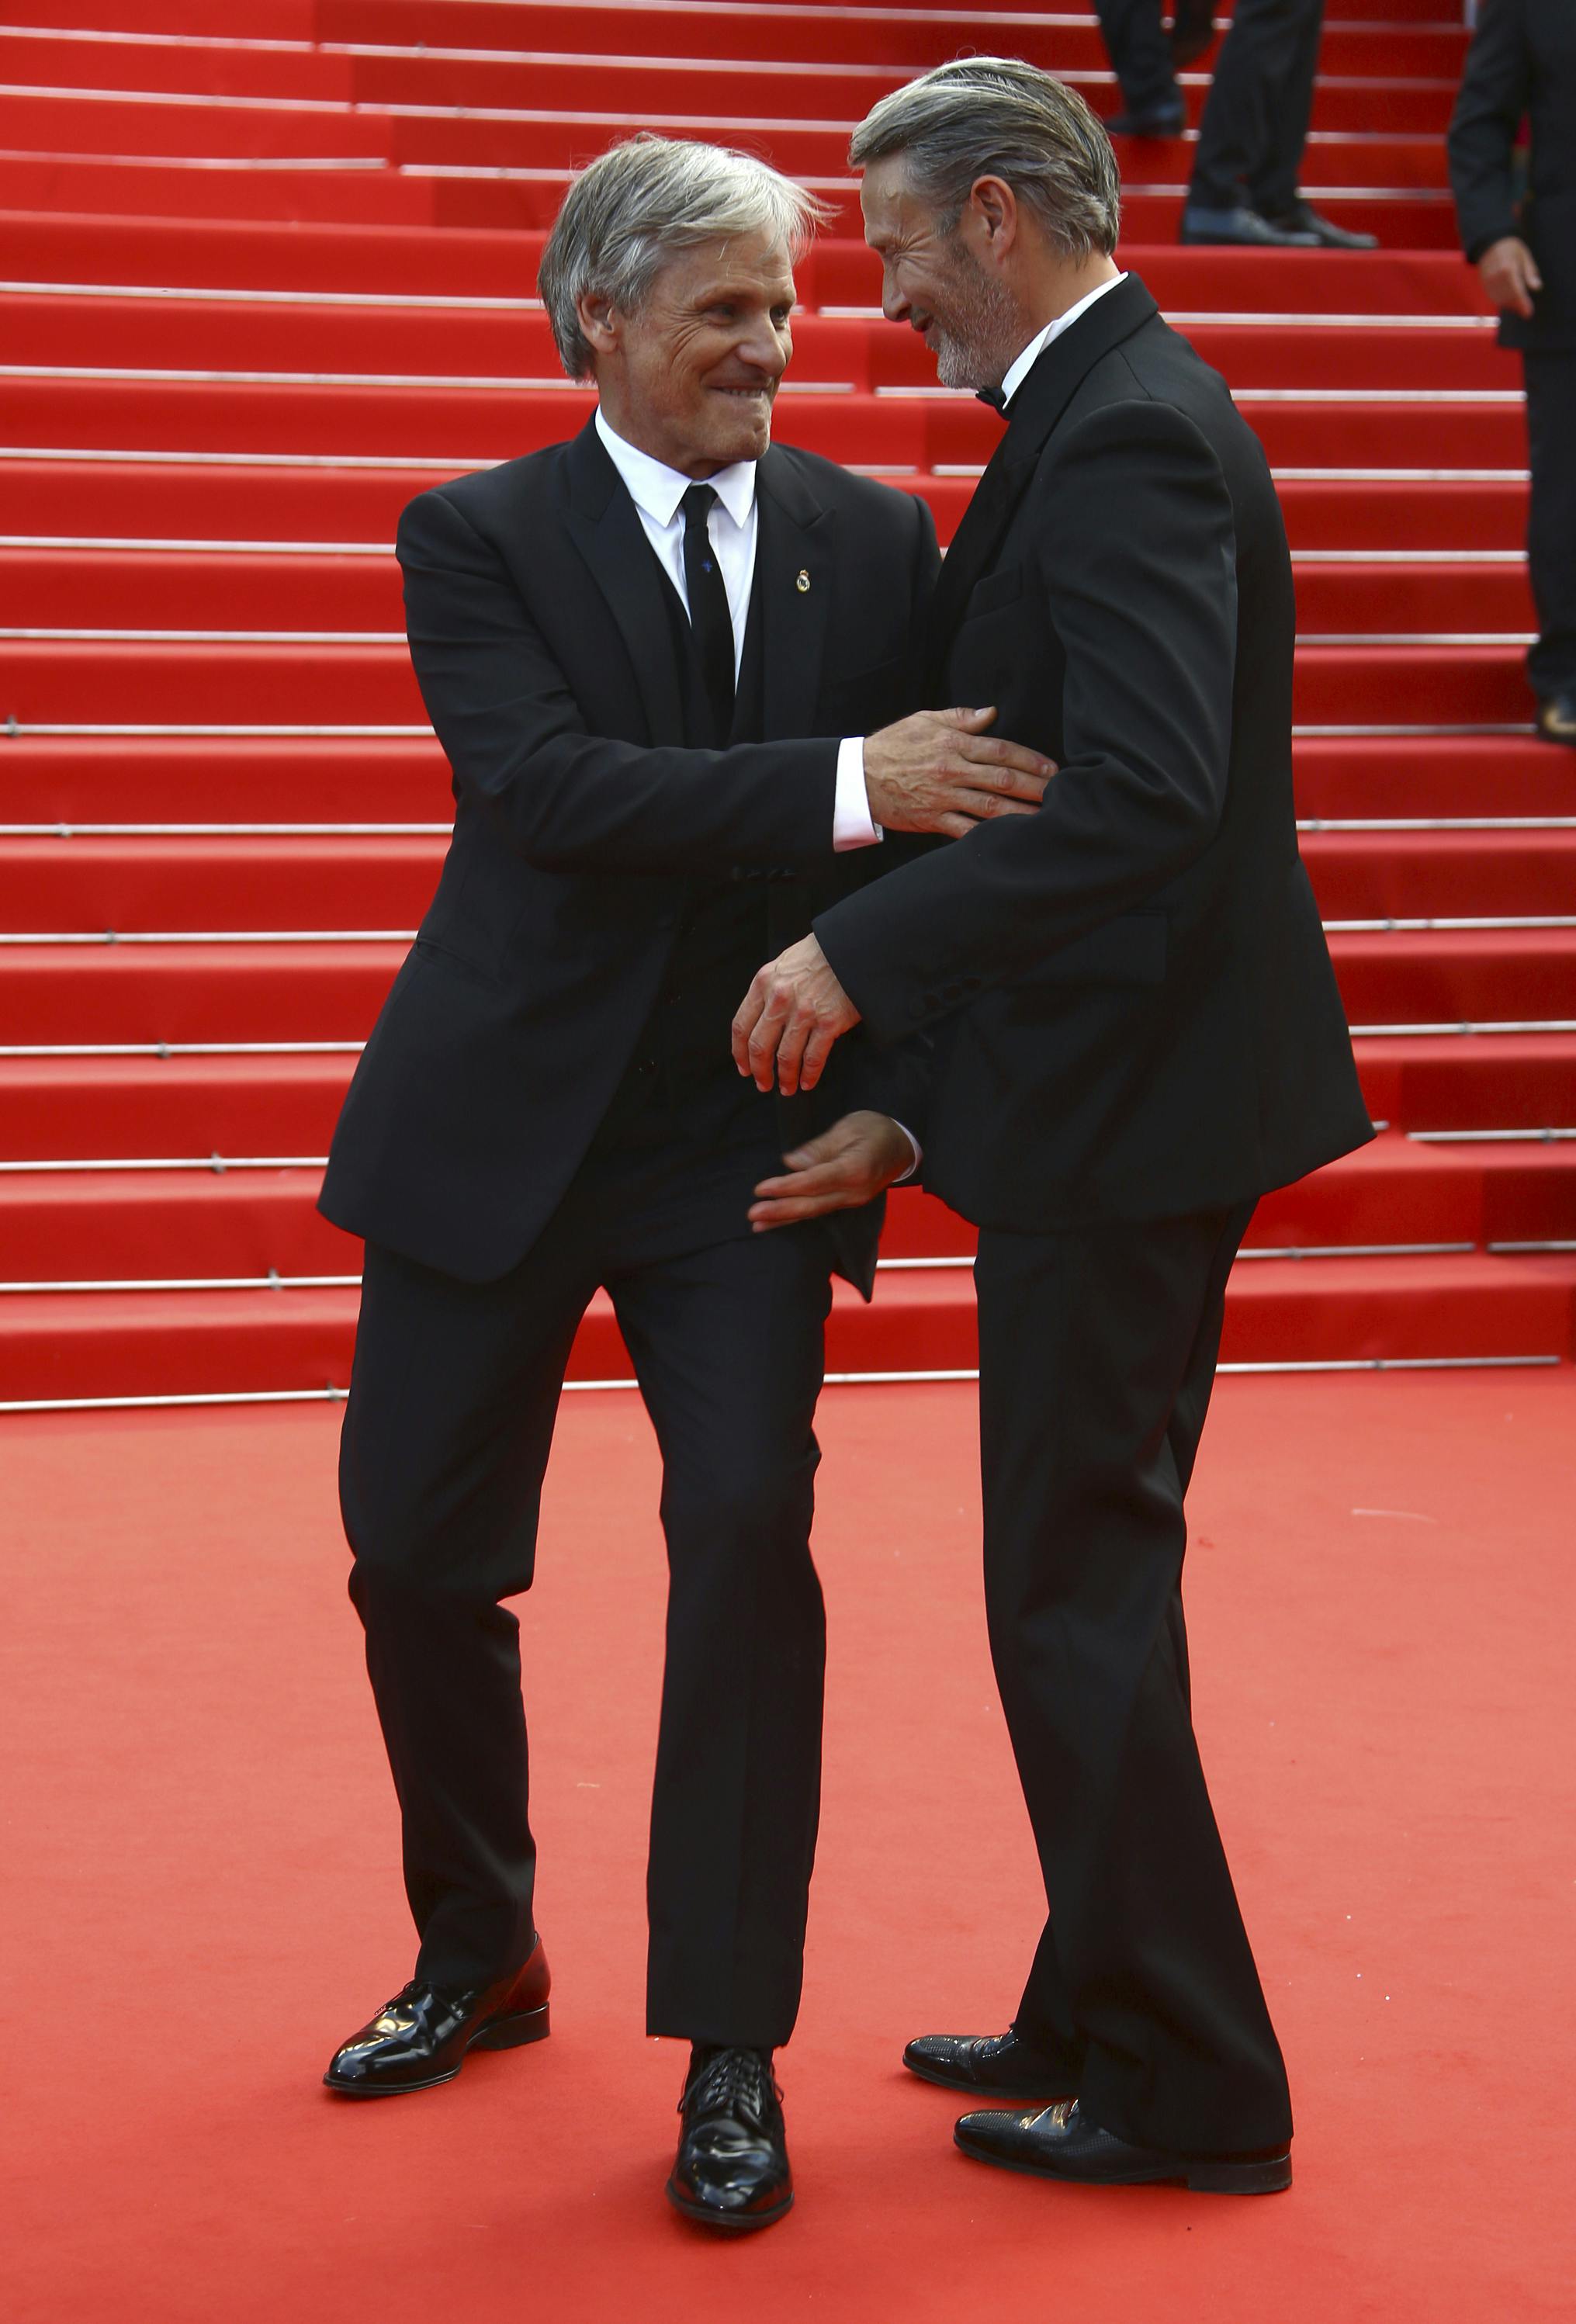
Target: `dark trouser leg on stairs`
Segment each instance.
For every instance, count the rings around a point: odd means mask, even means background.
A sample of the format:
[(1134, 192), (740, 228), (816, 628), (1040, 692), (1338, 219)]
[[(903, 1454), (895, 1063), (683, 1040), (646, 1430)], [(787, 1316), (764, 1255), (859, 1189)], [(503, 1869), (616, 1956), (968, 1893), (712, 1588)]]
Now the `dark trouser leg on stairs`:
[(1540, 635), (1527, 656), (1528, 677), (1540, 697), (1576, 693), (1576, 350), (1528, 351), (1524, 356), (1531, 476), (1531, 495), (1527, 540), (1530, 576)]
[(1245, 204), (1272, 217), (1284, 213), (1295, 199), (1312, 106), (1322, 27), (1323, 0), (1239, 0), (1220, 53), (1201, 121), (1188, 202), (1201, 208), (1224, 209)]

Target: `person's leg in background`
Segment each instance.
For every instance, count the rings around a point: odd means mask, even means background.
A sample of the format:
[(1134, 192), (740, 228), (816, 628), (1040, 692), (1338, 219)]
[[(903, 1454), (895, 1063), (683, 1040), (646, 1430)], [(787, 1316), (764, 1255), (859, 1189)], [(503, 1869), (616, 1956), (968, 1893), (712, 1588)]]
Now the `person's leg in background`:
[(1524, 355), (1531, 481), (1527, 545), (1530, 579), (1540, 633), (1527, 657), (1528, 678), (1539, 698), (1538, 730), (1546, 739), (1576, 746), (1576, 349), (1527, 350)]

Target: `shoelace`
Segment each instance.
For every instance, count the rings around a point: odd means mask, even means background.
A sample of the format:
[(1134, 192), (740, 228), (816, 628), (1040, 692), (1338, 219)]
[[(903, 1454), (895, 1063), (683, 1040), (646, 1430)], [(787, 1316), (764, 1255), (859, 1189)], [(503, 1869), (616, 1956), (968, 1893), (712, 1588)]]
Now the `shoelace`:
[(723, 2049), (697, 2070), (683, 2089), (677, 2111), (684, 2114), (693, 2106), (697, 2111), (736, 2110), (749, 2114), (759, 2125), (763, 2120), (769, 2096), (780, 2102), (782, 2091), (760, 2057), (753, 2051), (739, 2048)]

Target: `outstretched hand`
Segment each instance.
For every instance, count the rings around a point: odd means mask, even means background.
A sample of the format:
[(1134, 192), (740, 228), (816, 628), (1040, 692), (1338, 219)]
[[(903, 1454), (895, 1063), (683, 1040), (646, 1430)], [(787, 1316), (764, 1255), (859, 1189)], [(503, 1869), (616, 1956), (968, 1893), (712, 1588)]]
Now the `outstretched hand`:
[(860, 1021), (860, 1013), (843, 989), (813, 935), (798, 942), (758, 972), (732, 1024), (732, 1048), (739, 1074), (752, 1078), (760, 1092), (770, 1091), (774, 1079), (784, 1096), (816, 1088), (836, 1039)]
[(862, 1208), (914, 1166), (914, 1149), (908, 1136), (894, 1120), (875, 1111), (861, 1111), (843, 1117), (826, 1130), (784, 1157), (788, 1175), (762, 1180), (755, 1189), (757, 1198), (748, 1213), (754, 1232), (761, 1232), (845, 1208)]

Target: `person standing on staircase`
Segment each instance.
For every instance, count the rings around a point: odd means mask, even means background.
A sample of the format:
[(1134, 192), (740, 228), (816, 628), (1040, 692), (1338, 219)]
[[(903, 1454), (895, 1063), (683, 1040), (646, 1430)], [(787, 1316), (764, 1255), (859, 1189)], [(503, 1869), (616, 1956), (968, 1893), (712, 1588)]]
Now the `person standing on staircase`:
[[(938, 558), (925, 502), (770, 440), (774, 396), (791, 355), (792, 268), (817, 206), (751, 156), (642, 136), (611, 151), (573, 184), (545, 248), (539, 286), (567, 374), (595, 383), (599, 405), (575, 439), (425, 492), (405, 510), (397, 535), (414, 669), (453, 773), (456, 821), (438, 890), (371, 1036), (334, 1138), (321, 1207), (366, 1242), (362, 1306), (342, 1442), (340, 1494), (371, 1678), (402, 1814), (405, 1884), (420, 1944), (412, 1981), (335, 2054), (325, 2080), (346, 2098), (411, 2093), (454, 2078), (470, 2048), (523, 2045), (548, 2032), (548, 1973), (537, 1929), (517, 1618), (502, 1603), (531, 1583), (541, 1483), (572, 1341), (599, 1286), (607, 1290), (660, 1444), (670, 1588), (649, 1868), (648, 2032), (692, 2044), (669, 2198), (687, 2216), (722, 2230), (769, 2226), (794, 2200), (773, 2055), (794, 2029), (817, 1821), (825, 1625), (809, 1543), (825, 1322), (834, 1273), (870, 1293), (883, 1188), (914, 1167), (903, 1057), (863, 1055), (817, 1112), (742, 1090), (728, 1053), (733, 1004), (763, 952), (893, 858), (882, 831), (968, 832), (976, 817), (1035, 809), (1046, 779), (1042, 754), (988, 738), (986, 714), (905, 715), (918, 698), (917, 646)], [(837, 1160), (845, 1207), (796, 1237), (751, 1232), (751, 1189), (807, 1138)]]
[(1323, 0), (1237, 0), (1201, 120), (1191, 181), (1183, 214), (1180, 238), (1185, 244), (1255, 247), (1375, 248), (1378, 238), (1337, 226), (1311, 207), (1299, 191), (1300, 171), (1313, 112), (1323, 25)]
[[(1576, 746), (1576, 13), (1570, 0), (1486, 0), (1471, 44), (1448, 135), (1451, 176), (1463, 248), (1500, 317), (1499, 343), (1523, 355), (1531, 480), (1527, 545), (1530, 577), (1539, 632), (1527, 658), (1528, 678), (1538, 698), (1537, 732), (1549, 741)], [(1525, 123), (1530, 143), (1524, 158), (1516, 143)]]
[[(1038, 2101), (1028, 2112), (984, 2107), (958, 2122), (957, 2143), (975, 2159), (1064, 2181), (1159, 2181), (1253, 2194), (1291, 2183), (1287, 2078), (1216, 1827), (1193, 1728), (1182, 1593), (1187, 1489), (1211, 1396), (1230, 1265), (1258, 1199), (1372, 1137), (1319, 912), (1297, 851), (1292, 773), (1294, 576), (1266, 456), (1221, 380), (1163, 320), (1141, 281), (1118, 270), (1119, 181), (1110, 142), (1079, 96), (1025, 63), (981, 57), (944, 68), (884, 98), (853, 137), (868, 240), (883, 260), (885, 314), (923, 334), (945, 385), (972, 386), (1005, 416), (1005, 431), (947, 554), (930, 632), (931, 700), (967, 698), (990, 678), (1004, 730), (1059, 765), (1037, 814), (933, 851), (817, 916), (813, 935), (760, 972), (734, 1020), (734, 1059), (760, 1087), (803, 1088), (853, 1027), (934, 1039), (925, 1183), (977, 1224), (985, 1595), (992, 1655), (1039, 1856), (1049, 1914), (1008, 2034), (921, 2035), (905, 2052), (912, 2071), (974, 2098)], [(812, 1171), (759, 1189), (764, 1222), (814, 1214)]]

